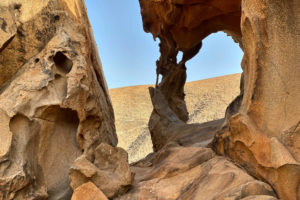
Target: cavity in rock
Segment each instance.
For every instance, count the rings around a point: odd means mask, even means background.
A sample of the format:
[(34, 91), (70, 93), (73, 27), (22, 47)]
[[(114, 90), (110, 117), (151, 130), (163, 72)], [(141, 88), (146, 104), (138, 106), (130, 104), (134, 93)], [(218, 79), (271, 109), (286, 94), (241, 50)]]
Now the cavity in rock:
[(57, 52), (53, 58), (53, 60), (55, 64), (59, 71), (60, 71), (66, 74), (70, 72), (72, 68), (73, 64), (74, 63), (61, 52)]

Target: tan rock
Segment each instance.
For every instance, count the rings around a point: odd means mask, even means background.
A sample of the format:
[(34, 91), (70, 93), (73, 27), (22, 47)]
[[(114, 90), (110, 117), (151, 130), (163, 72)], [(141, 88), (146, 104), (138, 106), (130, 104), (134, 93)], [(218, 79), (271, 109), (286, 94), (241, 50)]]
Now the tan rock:
[(174, 200), (177, 199), (201, 200), (226, 199), (240, 199), (252, 195), (265, 195), (269, 197), (275, 196), (275, 194), (269, 185), (259, 181), (257, 181), (224, 157), (216, 156), (211, 149), (199, 147), (182, 147), (178, 145), (170, 143), (159, 151), (134, 165), (133, 169), (136, 174), (134, 187), (126, 194), (116, 199), (124, 200), (147, 199)]
[(8, 5), (5, 5), (6, 2), (1, 1), (0, 6), (0, 69), (1, 73), (0, 80), (0, 88), (5, 82), (9, 80), (16, 71), (17, 70), (12, 68), (4, 65), (5, 64), (3, 54), (3, 52), (6, 48), (15, 38), (17, 34), (17, 26), (15, 18), (16, 18), (15, 14), (17, 14), (18, 10), (14, 9), (12, 4), (10, 9), (9, 7), (8, 9)]
[(271, 187), (267, 184), (263, 182), (259, 181), (252, 181), (254, 182), (250, 182), (242, 186), (241, 197), (245, 197), (259, 194), (261, 195), (265, 195), (276, 196), (276, 195)]
[(153, 147), (155, 151), (160, 149), (170, 142), (175, 142), (181, 145), (186, 146), (198, 146), (205, 147), (212, 141), (217, 130), (220, 128), (224, 121), (224, 119), (217, 120), (205, 123), (199, 124), (187, 124), (180, 120), (172, 109), (168, 106), (168, 102), (163, 94), (160, 89), (154, 88), (149, 88), (151, 98), (154, 109), (149, 123), (149, 127), (153, 143)]
[[(156, 84), (166, 97), (170, 108), (175, 112), (179, 119), (184, 122), (188, 121), (188, 112), (184, 101), (185, 97), (184, 90), (184, 86), (186, 79), (186, 71), (185, 62), (192, 58), (198, 53), (202, 46), (202, 40), (211, 33), (221, 30), (223, 30), (232, 35), (236, 41), (241, 41), (240, 17), (241, 15), (241, 0), (224, 1), (220, 0), (211, 1), (203, 3), (203, 0), (187, 1), (170, 0), (168, 2), (152, 0), (140, 0), (141, 12), (143, 20), (144, 30), (152, 33), (154, 38), (158, 37), (161, 42), (160, 48), (161, 56), (157, 62), (157, 79), (159, 74), (163, 76), (161, 82)], [(180, 49), (183, 53), (183, 57), (181, 61), (177, 61), (177, 55)], [(160, 117), (156, 113), (152, 113), (151, 121)]]
[(277, 198), (263, 195), (254, 195), (252, 196), (251, 196), (241, 199), (242, 200), (277, 200)]
[[(272, 199), (276, 192), (279, 198), (285, 200), (300, 200), (299, 120), (300, 112), (300, 80), (299, 59), (300, 1), (242, 0), (223, 1), (183, 0), (140, 0), (144, 29), (160, 39), (160, 48), (161, 56), (157, 63), (157, 80), (160, 73), (163, 80), (150, 90), (151, 98), (154, 109), (149, 122), (150, 130), (155, 152), (142, 161), (135, 164), (131, 169), (137, 174), (132, 185), (133, 176), (127, 160), (127, 153), (119, 148), (115, 148), (117, 141), (114, 124), (114, 116), (107, 88), (83, 0), (2, 0), (0, 4), (0, 129), (0, 200), (22, 200), (45, 199), (53, 200), (70, 199), (72, 195), (68, 173), (72, 163), (76, 160), (70, 172), (73, 189), (91, 180), (108, 198), (131, 199)], [(215, 31), (226, 31), (238, 42), (245, 53), (242, 64), (243, 72), (240, 95), (229, 105), (224, 120), (195, 125), (186, 124), (189, 118), (185, 101), (184, 87), (186, 79), (186, 62), (198, 53), (202, 46), (202, 39)], [(204, 148), (217, 131), (218, 134), (211, 145), (218, 154), (229, 156), (239, 167), (225, 157), (215, 155), (211, 149)], [(177, 62), (177, 55), (179, 50), (184, 52), (182, 60)], [(252, 176), (269, 183), (275, 191), (266, 183), (258, 182)]]
[[(160, 49), (161, 55), (157, 63), (157, 75), (162, 75), (162, 81), (156, 87), (162, 94), (167, 102), (159, 103), (156, 96), (152, 97), (154, 108), (149, 122), (149, 126), (155, 151), (159, 150), (178, 134), (168, 130), (175, 129), (188, 119), (184, 99), (184, 87), (186, 76), (185, 62), (198, 53), (202, 45), (201, 40), (213, 32), (223, 31), (229, 34), (239, 43), (245, 54), (242, 63), (243, 72), (240, 95), (228, 106), (224, 123), (221, 127), (212, 146), (220, 154), (228, 156), (245, 168), (247, 172), (259, 179), (265, 180), (272, 185), (281, 200), (295, 200), (300, 199), (300, 180), (299, 139), (300, 104), (298, 103), (300, 98), (300, 67), (300, 50), (299, 46), (300, 36), (300, 4), (299, 0), (284, 1), (256, 0), (252, 1), (244, 0), (238, 0), (224, 1), (220, 0), (210, 1), (196, 0), (191, 1), (177, 0), (163, 1), (149, 0), (140, 0), (141, 10), (145, 31), (160, 39)], [(179, 50), (183, 51), (183, 59), (177, 63), (176, 57)], [(174, 112), (173, 123), (168, 114), (170, 110)], [(165, 111), (161, 113), (161, 105)]]
[(108, 200), (106, 196), (91, 182), (88, 182), (75, 189), (75, 190), (72, 196), (71, 200)]
[(124, 193), (131, 187), (133, 179), (133, 175), (131, 171), (130, 167), (128, 163), (128, 156), (126, 151), (118, 147), (113, 147), (107, 144), (103, 143), (96, 148), (93, 162), (89, 161), (84, 155), (76, 159), (70, 171), (71, 186), (74, 190), (79, 187), (86, 182), (91, 181), (109, 198), (115, 197)]
[(75, 159), (83, 153), (91, 156), (95, 149), (100, 143), (105, 142), (114, 146), (118, 143), (114, 125), (114, 115), (96, 46), (88, 19), (85, 6), (83, 0), (1, 0), (0, 5), (0, 132), (0, 200), (46, 199), (53, 200), (70, 199), (72, 194), (68, 172)]

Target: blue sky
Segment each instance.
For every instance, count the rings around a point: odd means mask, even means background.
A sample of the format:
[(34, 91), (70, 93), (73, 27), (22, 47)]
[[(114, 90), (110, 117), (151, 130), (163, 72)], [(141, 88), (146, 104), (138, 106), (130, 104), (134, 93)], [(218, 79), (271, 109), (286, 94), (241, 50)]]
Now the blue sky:
[[(142, 20), (140, 14), (140, 9), (138, 0), (85, 0), (90, 20), (98, 47), (105, 75), (109, 88), (115, 88), (136, 85), (155, 84), (156, 74), (156, 68), (155, 63), (159, 56), (158, 40), (154, 41), (152, 35), (143, 31)], [(187, 62), (187, 81), (192, 81), (230, 74), (242, 72), (240, 65), (242, 57), (242, 52), (238, 45), (229, 37), (224, 33), (221, 32), (211, 35), (203, 41), (203, 46), (199, 54), (191, 60)]]

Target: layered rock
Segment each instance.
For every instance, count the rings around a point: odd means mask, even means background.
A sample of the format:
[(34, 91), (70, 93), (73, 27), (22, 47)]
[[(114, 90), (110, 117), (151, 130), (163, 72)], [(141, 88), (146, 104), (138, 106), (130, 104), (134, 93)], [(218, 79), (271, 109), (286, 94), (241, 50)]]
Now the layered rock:
[(94, 159), (96, 147), (101, 143), (107, 143), (113, 146), (117, 145), (117, 139), (114, 124), (114, 116), (100, 61), (83, 0), (47, 0), (43, 1), (1, 0), (0, 5), (0, 123), (0, 199), (6, 200), (11, 199), (17, 200), (32, 199), (70, 199), (72, 192), (69, 177), (69, 169), (76, 158), (83, 154), (90, 160)]
[(256, 180), (224, 157), (216, 156), (214, 152), (210, 149), (196, 146), (192, 147), (182, 147), (175, 143), (169, 143), (156, 153), (149, 156), (145, 159), (137, 163), (133, 166), (133, 170), (136, 174), (134, 188), (124, 195), (116, 199), (123, 200), (152, 199), (168, 200), (170, 199), (187, 200), (210, 199), (224, 199), (228, 200), (239, 199), (251, 199), (256, 195), (255, 199), (260, 200), (259, 196), (263, 195), (265, 199), (276, 200), (276, 196), (271, 187), (265, 183)]
[[(154, 38), (159, 37), (161, 56), (157, 63), (157, 74), (163, 76), (162, 81), (156, 87), (167, 101), (163, 106), (155, 106), (149, 123), (154, 149), (158, 151), (178, 134), (168, 127), (184, 126), (187, 119), (187, 113), (184, 101), (184, 87), (186, 76), (185, 62), (196, 54), (201, 48), (201, 42), (204, 37), (216, 31), (223, 31), (229, 34), (239, 43), (245, 54), (242, 62), (243, 74), (240, 94), (229, 106), (226, 112), (226, 117), (212, 145), (216, 152), (230, 157), (241, 165), (252, 175), (271, 184), (281, 199), (295, 200), (300, 198), (300, 186), (299, 133), (300, 107), (298, 102), (300, 98), (300, 81), (299, 58), (300, 2), (296, 0), (286, 1), (257, 0), (253, 1), (242, 0), (230, 1), (213, 0), (209, 1), (199, 0), (192, 1), (176, 0), (165, 1), (149, 0), (140, 0), (145, 31), (153, 34)], [(183, 59), (178, 63), (176, 59), (179, 50), (183, 51)], [(171, 118), (169, 114), (173, 112), (176, 116)], [(152, 99), (157, 102), (154, 95)], [(164, 108), (165, 112), (159, 112)]]

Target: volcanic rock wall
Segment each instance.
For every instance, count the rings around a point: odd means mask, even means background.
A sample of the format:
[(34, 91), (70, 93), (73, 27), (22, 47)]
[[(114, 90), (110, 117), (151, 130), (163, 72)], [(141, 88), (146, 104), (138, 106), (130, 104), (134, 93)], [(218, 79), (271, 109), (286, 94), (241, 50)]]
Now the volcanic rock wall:
[[(0, 199), (6, 200), (11, 199), (17, 200), (30, 199), (70, 199), (72, 193), (69, 177), (69, 169), (76, 158), (80, 156), (97, 169), (96, 165), (102, 167), (97, 158), (105, 162), (106, 157), (99, 152), (95, 156), (96, 147), (102, 143), (106, 143), (115, 146), (117, 142), (114, 123), (114, 115), (96, 46), (88, 19), (85, 6), (83, 0), (1, 0), (0, 5), (0, 136)], [(126, 163), (126, 151), (122, 155)], [(72, 175), (73, 182), (77, 180), (75, 175)], [(125, 178), (121, 185), (126, 187)], [(129, 183), (132, 177), (129, 169)]]
[[(275, 189), (281, 199), (295, 200), (300, 198), (300, 145), (299, 141), (300, 105), (300, 56), (300, 1), (296, 0), (287, 1), (275, 0), (233, 0), (229, 1), (217, 0), (140, 0), (141, 9), (144, 25), (144, 31), (153, 33), (154, 38), (160, 38), (160, 46), (161, 56), (157, 63), (157, 74), (163, 76), (161, 83), (157, 83), (156, 89), (151, 91), (154, 108), (149, 123), (154, 149), (156, 152), (169, 142), (169, 138), (177, 137), (173, 134), (179, 134), (174, 127), (187, 121), (187, 113), (184, 98), (184, 87), (186, 76), (185, 62), (197, 54), (201, 47), (203, 39), (210, 34), (221, 30), (232, 36), (235, 41), (239, 43), (245, 54), (242, 62), (243, 74), (241, 85), (241, 93), (228, 107), (224, 124), (216, 137), (212, 147), (220, 154), (227, 155), (244, 167), (252, 175), (271, 184)], [(162, 108), (157, 100), (157, 95), (161, 92), (168, 102)], [(179, 50), (183, 52), (183, 59), (177, 63), (176, 57)], [(175, 117), (171, 118), (170, 112), (176, 113)]]

